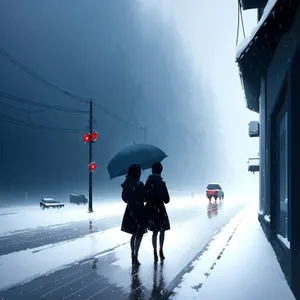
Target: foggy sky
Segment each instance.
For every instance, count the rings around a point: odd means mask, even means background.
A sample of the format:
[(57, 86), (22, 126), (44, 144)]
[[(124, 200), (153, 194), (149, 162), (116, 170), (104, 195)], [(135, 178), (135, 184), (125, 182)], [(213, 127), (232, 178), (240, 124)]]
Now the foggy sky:
[[(147, 142), (156, 145), (165, 151), (169, 157), (164, 161), (165, 171), (163, 176), (171, 186), (184, 189), (209, 181), (212, 167), (215, 181), (221, 179), (222, 174), (219, 161), (222, 157), (222, 151), (217, 150), (220, 139), (218, 119), (215, 109), (214, 97), (206, 78), (194, 74), (191, 59), (186, 52), (179, 34), (171, 23), (167, 23), (157, 13), (140, 9), (140, 1), (64, 1), (29, 1), (23, 2), (7, 0), (1, 2), (0, 17), (0, 46), (22, 63), (52, 83), (82, 97), (89, 98), (134, 124), (147, 127)], [(61, 192), (86, 192), (88, 180), (88, 148), (83, 142), (83, 136), (88, 124), (88, 115), (45, 110), (39, 113), (30, 113), (30, 121), (49, 126), (82, 129), (80, 134), (49, 132), (7, 123), (0, 119), (1, 144), (0, 157), (1, 194), (23, 197), (24, 193), (54, 195)], [(100, 136), (94, 147), (94, 159), (97, 164), (94, 180), (95, 191), (101, 192), (119, 184), (121, 179), (109, 182), (106, 167), (111, 157), (123, 147), (134, 142), (144, 142), (144, 133), (140, 130), (129, 127), (95, 108), (96, 128)], [(64, 95), (39, 82), (0, 56), (0, 91), (30, 100), (86, 110), (88, 106)], [(29, 115), (4, 106), (0, 104), (1, 113), (26, 121)], [(35, 110), (39, 108), (0, 98), (0, 102), (8, 103), (23, 108)]]
[[(247, 172), (247, 162), (250, 157), (257, 157), (259, 146), (259, 138), (248, 138), (248, 122), (259, 118), (258, 114), (250, 111), (246, 108), (244, 91), (242, 89), (237, 64), (235, 60), (236, 50), (238, 5), (237, 1), (219, 1), (217, 6), (215, 2), (192, 0), (140, 0), (144, 5), (147, 11), (151, 10), (158, 14), (162, 15), (165, 20), (169, 20), (178, 31), (183, 41), (186, 52), (193, 62), (194, 73), (203, 74), (200, 82), (205, 81), (213, 95), (214, 112), (216, 113), (222, 141), (217, 146), (217, 151), (221, 152), (223, 157), (220, 161), (221, 172), (211, 172), (209, 175), (212, 181), (216, 175), (216, 181), (220, 181), (225, 190), (233, 192), (238, 189), (252, 194), (254, 199), (258, 199), (258, 173), (254, 174)], [(250, 35), (253, 28), (257, 23), (257, 9), (242, 11), (242, 18), (246, 37)], [(241, 25), (238, 34), (238, 44), (244, 39), (243, 31)]]

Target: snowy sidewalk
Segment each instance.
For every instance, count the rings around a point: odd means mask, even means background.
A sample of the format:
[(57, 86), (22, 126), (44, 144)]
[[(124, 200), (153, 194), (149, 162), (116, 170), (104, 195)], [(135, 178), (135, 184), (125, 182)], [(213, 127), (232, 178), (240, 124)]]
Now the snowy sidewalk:
[(257, 219), (257, 209), (251, 207), (233, 219), (215, 239), (211, 243), (206, 251), (192, 264), (193, 268), (190, 273), (185, 274), (182, 281), (178, 287), (174, 290), (175, 294), (170, 298), (175, 300), (194, 299), (217, 300), (263, 300), (267, 299), (280, 300), (291, 300), (295, 299), (287, 283), (271, 246), (268, 242), (263, 232)]

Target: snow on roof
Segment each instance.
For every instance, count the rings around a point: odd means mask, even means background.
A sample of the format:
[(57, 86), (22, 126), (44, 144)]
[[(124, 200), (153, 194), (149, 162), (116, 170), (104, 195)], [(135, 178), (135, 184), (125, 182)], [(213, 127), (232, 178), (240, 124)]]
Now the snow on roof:
[(259, 30), (263, 25), (273, 9), (278, 0), (268, 0), (262, 16), (260, 20), (257, 25), (253, 28), (249, 36), (242, 40), (238, 45), (236, 51), (236, 60), (238, 60), (242, 54), (250, 44), (256, 35)]

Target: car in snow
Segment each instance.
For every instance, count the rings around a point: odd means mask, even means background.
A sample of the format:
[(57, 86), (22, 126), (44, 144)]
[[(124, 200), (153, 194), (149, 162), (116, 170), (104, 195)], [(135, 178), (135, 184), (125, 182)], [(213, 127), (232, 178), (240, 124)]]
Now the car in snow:
[(211, 201), (212, 198), (216, 199), (215, 200), (215, 201), (219, 198), (221, 200), (225, 199), (224, 198), (224, 193), (220, 185), (216, 183), (211, 183), (207, 185), (206, 190), (206, 197)]
[(54, 208), (59, 208), (64, 207), (64, 203), (62, 203), (53, 199), (54, 198), (43, 198), (40, 202), (40, 208), (43, 209), (47, 208), (47, 209), (51, 207)]
[(70, 194), (69, 201), (70, 203), (74, 203), (79, 205), (80, 204), (86, 204), (88, 203), (88, 199), (86, 198), (84, 194), (72, 194), (74, 193)]

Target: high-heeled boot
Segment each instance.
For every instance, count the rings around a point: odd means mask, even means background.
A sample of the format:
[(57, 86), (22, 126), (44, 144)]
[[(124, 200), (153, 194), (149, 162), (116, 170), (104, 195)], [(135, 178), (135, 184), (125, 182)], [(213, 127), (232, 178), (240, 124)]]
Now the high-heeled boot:
[(161, 248), (159, 251), (160, 260), (162, 261), (165, 260), (164, 253), (163, 255), (163, 251)]
[(134, 266), (139, 266), (141, 264), (138, 260), (138, 253), (131, 252), (132, 264)]
[(137, 266), (141, 265), (141, 264), (138, 260), (138, 252), (136, 252), (134, 256), (134, 262), (136, 263), (133, 263)]

